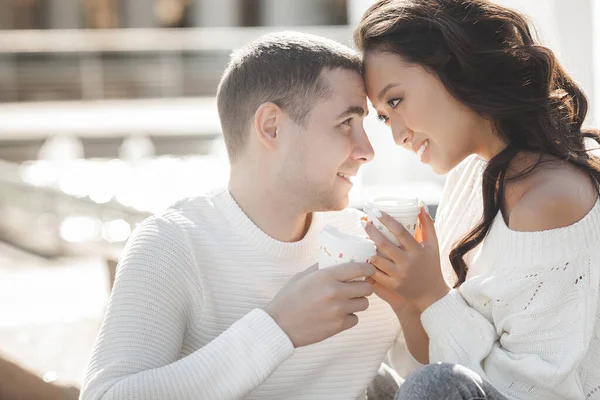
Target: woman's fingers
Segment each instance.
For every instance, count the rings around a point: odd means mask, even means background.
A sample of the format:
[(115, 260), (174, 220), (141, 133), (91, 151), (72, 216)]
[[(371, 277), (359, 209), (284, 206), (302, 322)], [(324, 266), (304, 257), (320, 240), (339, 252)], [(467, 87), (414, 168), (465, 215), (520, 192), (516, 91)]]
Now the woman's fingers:
[(372, 281), (376, 282), (378, 284), (391, 290), (395, 290), (396, 286), (397, 286), (397, 282), (394, 278), (383, 271), (377, 268), (375, 274), (370, 277)]
[(438, 241), (433, 219), (424, 207), (422, 205), (421, 209), (421, 213), (419, 215), (419, 219), (421, 223), (421, 233), (423, 241), (422, 242), (424, 246), (432, 247), (438, 249)]
[(387, 214), (382, 212), (380, 217), (378, 217), (379, 221), (394, 235), (403, 248), (409, 251), (419, 248), (419, 242), (417, 242), (411, 233), (400, 223)]
[(376, 228), (371, 224), (366, 224), (364, 229), (370, 238), (375, 244), (379, 252), (383, 253), (387, 258), (393, 260), (397, 262), (405, 258), (404, 250), (403, 250), (390, 241)]
[(367, 280), (372, 286), (376, 295), (388, 303), (396, 313), (400, 312), (406, 307), (412, 304), (394, 290), (387, 287), (371, 278), (367, 278)]
[(398, 267), (395, 263), (384, 257), (380, 255), (376, 255), (370, 258), (370, 263), (372, 264), (379, 270), (387, 275), (392, 275), (390, 276), (398, 275)]

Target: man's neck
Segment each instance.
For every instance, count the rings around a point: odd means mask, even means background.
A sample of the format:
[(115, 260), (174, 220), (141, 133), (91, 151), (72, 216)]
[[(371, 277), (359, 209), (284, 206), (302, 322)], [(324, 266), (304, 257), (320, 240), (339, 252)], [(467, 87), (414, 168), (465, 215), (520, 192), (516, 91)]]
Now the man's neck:
[(228, 188), (234, 200), (255, 225), (272, 238), (285, 242), (295, 242), (301, 240), (306, 234), (311, 224), (312, 214), (300, 211), (282, 193), (281, 188), (276, 188), (249, 182), (258, 182), (258, 180), (252, 180), (242, 176), (237, 176), (232, 172)]

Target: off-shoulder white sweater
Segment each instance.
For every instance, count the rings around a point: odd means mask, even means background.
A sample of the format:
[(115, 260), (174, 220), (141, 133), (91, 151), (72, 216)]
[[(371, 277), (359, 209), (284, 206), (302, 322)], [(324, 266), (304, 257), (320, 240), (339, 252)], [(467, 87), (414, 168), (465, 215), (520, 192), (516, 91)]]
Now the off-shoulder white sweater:
[[(510, 399), (600, 399), (600, 199), (583, 219), (568, 227), (539, 232), (519, 232), (509, 229), (499, 212), (484, 242), (467, 255), (468, 275), (465, 283), (425, 310), (421, 317), (423, 325), (430, 338), (430, 361), (458, 363), (473, 369)], [(448, 256), (451, 246), (477, 223), (482, 214), (481, 179), (486, 162), (474, 156), (467, 159), (449, 175), (436, 223), (444, 269), (452, 277)]]

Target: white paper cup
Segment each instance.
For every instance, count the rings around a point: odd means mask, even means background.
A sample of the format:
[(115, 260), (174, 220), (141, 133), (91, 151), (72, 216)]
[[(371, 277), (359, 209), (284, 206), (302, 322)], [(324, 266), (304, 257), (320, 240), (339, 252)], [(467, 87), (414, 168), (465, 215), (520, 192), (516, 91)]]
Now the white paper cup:
[(369, 219), (380, 232), (389, 240), (397, 246), (401, 245), (394, 235), (379, 221), (375, 215), (375, 210), (385, 213), (389, 215), (407, 229), (410, 234), (414, 237), (416, 229), (419, 223), (418, 218), (421, 211), (421, 203), (417, 197), (381, 197), (367, 201), (365, 207), (365, 211)]
[(367, 238), (345, 234), (341, 232), (333, 226), (325, 226), (320, 235), (320, 245), (319, 268), (325, 268), (339, 264), (357, 262), (364, 263), (368, 263), (371, 257), (376, 255), (376, 247), (374, 243)]

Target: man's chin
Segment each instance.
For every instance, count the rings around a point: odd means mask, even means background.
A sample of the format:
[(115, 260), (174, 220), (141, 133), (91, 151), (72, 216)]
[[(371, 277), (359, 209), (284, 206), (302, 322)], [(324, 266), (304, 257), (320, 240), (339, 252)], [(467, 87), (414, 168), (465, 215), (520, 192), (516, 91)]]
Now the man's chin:
[(344, 196), (336, 196), (338, 197), (333, 196), (320, 202), (321, 203), (316, 205), (314, 210), (311, 211), (316, 212), (340, 211), (343, 210), (349, 206), (349, 196), (348, 195)]

